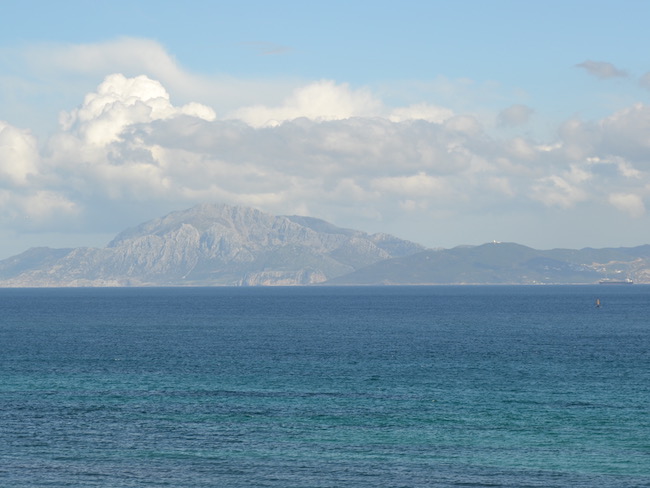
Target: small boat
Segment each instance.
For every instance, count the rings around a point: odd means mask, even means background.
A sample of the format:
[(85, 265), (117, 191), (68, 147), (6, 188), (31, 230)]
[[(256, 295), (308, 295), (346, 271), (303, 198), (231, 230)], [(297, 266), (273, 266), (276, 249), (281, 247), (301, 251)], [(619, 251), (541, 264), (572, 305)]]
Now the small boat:
[(596, 308), (600, 308), (601, 307), (601, 303), (599, 298), (597, 298), (595, 304)]

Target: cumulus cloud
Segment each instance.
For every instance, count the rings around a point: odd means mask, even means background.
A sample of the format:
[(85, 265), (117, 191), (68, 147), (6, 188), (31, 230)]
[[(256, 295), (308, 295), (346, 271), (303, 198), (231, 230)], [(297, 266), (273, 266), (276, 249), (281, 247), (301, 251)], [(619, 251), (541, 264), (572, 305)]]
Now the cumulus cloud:
[(505, 109), (498, 114), (497, 121), (498, 125), (508, 127), (520, 126), (526, 124), (529, 120), (534, 111), (530, 107), (520, 104), (515, 104)]
[[(356, 90), (328, 81), (308, 84), (276, 107), (254, 107), (240, 111), (240, 119), (217, 120), (213, 110), (200, 104), (174, 105), (162, 83), (145, 76), (127, 77), (119, 73), (107, 77), (77, 108), (61, 115), (61, 130), (44, 144), (45, 149), (40, 155), (28, 133), (12, 129), (12, 151), (25, 153), (24, 147), (32, 147), (31, 157), (23, 157), (23, 166), (11, 166), (14, 176), (14, 201), (18, 199), (15, 188), (33, 174), (44, 185), (33, 187), (30, 214), (37, 215), (47, 208), (62, 214), (90, 215), (92, 207), (117, 202), (168, 201), (180, 206), (203, 200), (215, 200), (261, 207), (271, 211), (287, 212), (288, 207), (325, 215), (327, 206), (334, 205), (362, 215), (380, 215), (379, 207), (409, 200), (424, 208), (429, 199), (439, 199), (447, 190), (444, 178), (469, 171), (473, 153), (465, 147), (467, 140), (482, 131), (479, 121), (470, 116), (454, 116), (450, 111), (431, 105), (410, 106), (383, 117), (385, 110), (381, 102), (367, 90)], [(261, 122), (268, 116), (282, 123), (269, 126)], [(349, 202), (364, 202), (352, 210)], [(20, 137), (31, 143), (20, 146)]]
[[(79, 94), (89, 92), (109, 73), (123, 73), (128, 79), (144, 74), (162, 84), (175, 100), (184, 103), (195, 101), (218, 108), (221, 114), (255, 103), (273, 107), (306, 82), (293, 78), (255, 79), (239, 78), (224, 74), (199, 74), (187, 69), (157, 41), (134, 37), (122, 37), (101, 42), (79, 44), (47, 42), (4, 48), (0, 47), (0, 66), (5, 67), (6, 74), (16, 71), (27, 73), (21, 77), (15, 77), (8, 74), (0, 75), (0, 104), (4, 108), (3, 117), (13, 121), (29, 118), (23, 115), (27, 110), (33, 111), (30, 124), (39, 115), (54, 113), (79, 103)], [(41, 102), (36, 110), (33, 105), (35, 98)], [(53, 129), (48, 126), (46, 130), (40, 132), (48, 132)]]
[(121, 74), (114, 74), (107, 77), (99, 86), (96, 92), (86, 95), (83, 105), (69, 113), (63, 113), (59, 119), (65, 132), (73, 129), (83, 137), (88, 144), (102, 145), (116, 141), (125, 127), (138, 123), (145, 123), (181, 115), (188, 115), (207, 120), (213, 120), (217, 117), (211, 108), (195, 103), (176, 108), (171, 104), (169, 95), (159, 82), (142, 75), (134, 78), (127, 78)]
[[(634, 105), (597, 121), (568, 120), (560, 128), (557, 141), (544, 145), (520, 136), (499, 139), (489, 136), (479, 116), (453, 112), (430, 103), (388, 108), (374, 92), (327, 80), (306, 84), (278, 104), (248, 106), (217, 119), (214, 109), (199, 103), (174, 104), (164, 84), (149, 77), (114, 74), (106, 77), (76, 108), (62, 114), (60, 131), (40, 144), (30, 132), (0, 122), (0, 203), (4, 222), (26, 220), (33, 226), (75, 219), (98, 222), (116, 207), (131, 215), (150, 204), (176, 210), (205, 200), (254, 206), (270, 212), (309, 214), (360, 228), (354, 219), (379, 220), (391, 215), (398, 223), (405, 213), (422, 216), (422, 222), (434, 215), (500, 213), (504, 207), (574, 209), (590, 202), (604, 202), (624, 214), (638, 217), (645, 214), (643, 198), (650, 186), (650, 143), (650, 111), (643, 105)], [(528, 107), (514, 105), (498, 115), (509, 124), (522, 123), (532, 113)]]
[(378, 115), (381, 109), (381, 102), (366, 89), (353, 90), (346, 84), (338, 84), (330, 80), (324, 80), (304, 86), (298, 89), (279, 106), (271, 107), (260, 105), (242, 108), (232, 112), (229, 116), (243, 121), (254, 127), (263, 127), (302, 117), (319, 120), (338, 120), (353, 117), (360, 117)]
[(43, 165), (36, 138), (28, 131), (14, 127), (0, 120), (0, 223), (8, 224), (17, 229), (42, 229), (55, 226), (62, 221), (79, 214), (80, 206), (56, 188), (47, 188), (54, 183), (51, 177), (43, 172)]
[(626, 77), (628, 76), (626, 72), (615, 67), (612, 63), (599, 61), (587, 60), (575, 66), (586, 70), (590, 74), (601, 79), (609, 79), (619, 77)]

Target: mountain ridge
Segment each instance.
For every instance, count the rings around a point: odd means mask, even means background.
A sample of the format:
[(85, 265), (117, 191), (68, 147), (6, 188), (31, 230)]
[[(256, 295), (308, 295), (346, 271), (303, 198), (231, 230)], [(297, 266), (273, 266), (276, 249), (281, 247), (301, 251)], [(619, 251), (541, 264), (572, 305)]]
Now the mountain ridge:
[(596, 283), (603, 279), (632, 280), (638, 283), (650, 283), (650, 245), (627, 248), (537, 250), (517, 243), (488, 243), (476, 246), (461, 245), (450, 249), (428, 249), (418, 244), (384, 233), (369, 234), (358, 230), (341, 228), (319, 218), (300, 216), (275, 216), (252, 208), (205, 203), (185, 210), (176, 211), (120, 232), (103, 248), (84, 247), (59, 249), (39, 247), (0, 261), (0, 287), (133, 286), (207, 286), (334, 285), (515, 284), (579, 284)]
[(356, 230), (340, 228), (321, 220), (307, 217), (274, 216), (252, 208), (213, 204), (201, 204), (189, 209), (173, 212), (121, 232), (104, 248), (78, 248), (61, 250), (42, 248), (38, 251), (30, 250), (0, 262), (0, 286), (134, 286), (291, 285), (320, 283), (378, 261), (422, 250), (423, 246), (383, 234), (369, 234)]
[(458, 246), (450, 249), (426, 250), (403, 257), (378, 262), (340, 277), (334, 278), (327, 283), (334, 285), (366, 285), (378, 283), (396, 285), (465, 284), (517, 284), (524, 285), (547, 284), (584, 284), (597, 283), (604, 280), (630, 280), (637, 283), (650, 283), (650, 246), (644, 245), (631, 248), (607, 248), (601, 249), (585, 248), (580, 250), (566, 249), (537, 250), (520, 244), (492, 242), (476, 246)]

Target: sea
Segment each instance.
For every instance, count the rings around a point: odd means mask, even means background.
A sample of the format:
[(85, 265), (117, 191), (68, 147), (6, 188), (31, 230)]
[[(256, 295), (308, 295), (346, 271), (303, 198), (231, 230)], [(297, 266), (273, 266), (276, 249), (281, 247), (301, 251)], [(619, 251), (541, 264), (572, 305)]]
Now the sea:
[(9, 488), (60, 487), (288, 488), (391, 487), (650, 487), (650, 285), (590, 285), (576, 286), (279, 287), (0, 289), (0, 486)]

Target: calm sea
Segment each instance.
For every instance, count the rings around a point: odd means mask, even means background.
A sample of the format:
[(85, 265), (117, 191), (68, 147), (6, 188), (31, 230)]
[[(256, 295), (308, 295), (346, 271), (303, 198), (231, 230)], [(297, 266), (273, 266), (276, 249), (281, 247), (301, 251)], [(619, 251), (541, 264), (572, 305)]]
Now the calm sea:
[(58, 289), (0, 289), (0, 487), (224, 487), (633, 487), (650, 486), (650, 286), (591, 286), (485, 287)]

